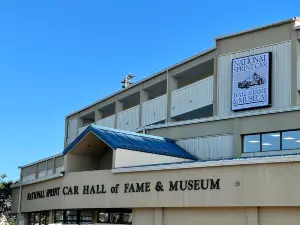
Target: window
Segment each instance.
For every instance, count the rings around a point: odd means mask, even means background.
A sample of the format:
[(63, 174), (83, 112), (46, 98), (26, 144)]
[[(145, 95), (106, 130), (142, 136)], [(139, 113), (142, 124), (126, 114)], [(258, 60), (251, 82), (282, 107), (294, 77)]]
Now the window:
[(93, 221), (93, 212), (91, 211), (80, 211), (80, 223), (89, 223)]
[(272, 151), (281, 150), (280, 146), (281, 134), (279, 133), (265, 133), (267, 134), (262, 134), (262, 151)]
[(37, 212), (29, 213), (28, 220), (28, 224), (31, 225), (45, 225), (49, 224), (49, 213), (48, 211), (45, 211), (41, 212)]
[(292, 131), (282, 132), (282, 148), (285, 149), (300, 149), (300, 132), (299, 130), (297, 131)]
[(243, 138), (243, 152), (247, 153), (256, 152), (276, 151), (281, 150), (285, 150), (300, 149), (300, 130), (297, 130), (293, 131), (285, 131), (266, 133), (250, 135), (244, 135)]
[(98, 223), (104, 223), (121, 224), (132, 224), (132, 210), (128, 209), (101, 209), (100, 211), (99, 209), (98, 219)]
[(63, 210), (56, 210), (55, 213), (55, 223), (63, 223), (64, 219), (64, 218), (63, 214), (64, 216)]
[(44, 211), (46, 212), (41, 212), (40, 217), (40, 223), (41, 225), (45, 225), (49, 224), (49, 211)]
[(259, 152), (260, 150), (260, 135), (248, 135), (244, 136), (244, 152)]
[(78, 221), (77, 215), (77, 211), (66, 211), (66, 222), (64, 223), (69, 224), (77, 224), (77, 219)]

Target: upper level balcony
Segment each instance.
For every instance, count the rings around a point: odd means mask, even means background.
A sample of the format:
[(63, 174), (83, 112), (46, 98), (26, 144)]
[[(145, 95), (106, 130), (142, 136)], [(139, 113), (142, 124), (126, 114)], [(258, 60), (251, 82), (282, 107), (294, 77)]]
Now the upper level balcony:
[(59, 154), (33, 163), (23, 166), (20, 167), (21, 171), (21, 172), (20, 182), (32, 182), (36, 180), (39, 180), (57, 176), (61, 174), (60, 173), (64, 171), (64, 159), (62, 155), (63, 154)]
[(124, 130), (133, 131), (141, 129), (146, 126), (161, 123), (167, 123), (175, 121), (189, 120), (213, 116), (214, 65), (214, 54), (212, 50), (203, 58), (196, 58), (192, 60), (188, 60), (188, 63), (176, 66), (171, 70), (167, 70), (160, 73), (153, 78), (149, 79), (125, 89), (83, 110), (67, 118), (66, 141), (66, 145), (72, 142), (87, 126), (91, 124)]
[(172, 108), (171, 113), (171, 117), (176, 118), (179, 120), (195, 119), (198, 118), (212, 116), (213, 92), (213, 82), (214, 76), (209, 76), (209, 77), (191, 84), (187, 86), (183, 87), (172, 92), (171, 100), (172, 100), (171, 106)]

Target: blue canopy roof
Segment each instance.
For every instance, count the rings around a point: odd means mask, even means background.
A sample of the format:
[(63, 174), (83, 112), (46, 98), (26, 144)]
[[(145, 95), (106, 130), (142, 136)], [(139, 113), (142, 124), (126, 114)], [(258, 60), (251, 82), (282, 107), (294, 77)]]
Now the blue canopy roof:
[(115, 129), (98, 126), (94, 125), (89, 125), (62, 153), (65, 154), (75, 147), (90, 131), (110, 147), (115, 150), (118, 148), (149, 153), (170, 156), (188, 159), (197, 160), (197, 158), (189, 153), (180, 146), (176, 144), (174, 140), (161, 137), (143, 134)]

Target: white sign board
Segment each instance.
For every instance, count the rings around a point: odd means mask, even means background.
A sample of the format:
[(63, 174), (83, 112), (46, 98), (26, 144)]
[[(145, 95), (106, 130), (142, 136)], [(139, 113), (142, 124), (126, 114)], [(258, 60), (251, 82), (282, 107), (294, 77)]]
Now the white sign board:
[(271, 52), (266, 52), (268, 53), (263, 53), (240, 58), (233, 59), (232, 62), (232, 110), (235, 111), (257, 108), (267, 107), (271, 106), (271, 79), (270, 81), (271, 73)]

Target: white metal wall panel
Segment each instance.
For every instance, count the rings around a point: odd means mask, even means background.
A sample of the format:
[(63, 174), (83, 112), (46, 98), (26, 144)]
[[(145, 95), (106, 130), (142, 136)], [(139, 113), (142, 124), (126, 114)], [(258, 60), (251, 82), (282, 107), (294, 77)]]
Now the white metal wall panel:
[(46, 177), (46, 161), (38, 163), (38, 178), (41, 178)]
[[(271, 96), (272, 100), (272, 108), (280, 108), (287, 107), (291, 105), (291, 42), (289, 41), (284, 42), (262, 47), (229, 54), (219, 56), (218, 61), (218, 79), (217, 83), (218, 107), (218, 116), (224, 116), (234, 114), (243, 113), (239, 112), (234, 113), (231, 109), (231, 98), (232, 64), (232, 59), (267, 52), (272, 52), (272, 75), (271, 79), (272, 85), (272, 92)], [(259, 110), (265, 110), (264, 108)]]
[(143, 126), (155, 123), (166, 119), (167, 115), (167, 96), (165, 95), (163, 95), (156, 98), (146, 102), (142, 104), (142, 124)]
[(36, 179), (36, 173), (37, 171), (36, 164), (29, 166), (21, 169), (21, 181), (24, 182), (31, 181)]
[(55, 172), (56, 174), (61, 172), (64, 171), (64, 157), (62, 156), (55, 158)]
[(47, 161), (47, 176), (49, 176), (53, 175), (54, 171), (54, 159), (51, 159)]
[(68, 120), (67, 127), (68, 125), (67, 132), (67, 144), (71, 143), (77, 136), (77, 123), (78, 123), (77, 119), (70, 119), (72, 120)]
[(200, 108), (204, 107), (213, 103), (213, 82), (214, 76), (211, 76), (205, 79), (204, 79), (192, 84), (176, 90), (172, 92), (171, 100), (172, 104), (171, 117), (175, 116)]
[(117, 128), (123, 130), (133, 130), (138, 128), (139, 126), (139, 105), (123, 111), (117, 114)]
[(231, 135), (222, 135), (218, 136), (214, 136), (200, 137), (180, 140), (176, 143), (195, 156), (200, 158), (201, 159), (217, 159), (233, 157), (233, 136)]
[(89, 125), (82, 127), (78, 129), (78, 135), (80, 135), (88, 126)]
[(115, 126), (115, 115), (113, 115), (108, 117), (107, 117), (96, 122), (96, 126), (97, 125), (105, 127), (114, 128)]

